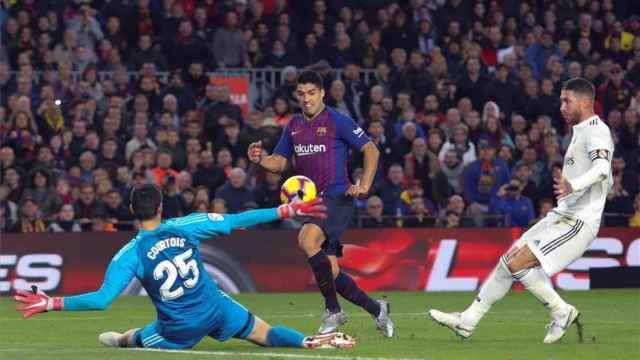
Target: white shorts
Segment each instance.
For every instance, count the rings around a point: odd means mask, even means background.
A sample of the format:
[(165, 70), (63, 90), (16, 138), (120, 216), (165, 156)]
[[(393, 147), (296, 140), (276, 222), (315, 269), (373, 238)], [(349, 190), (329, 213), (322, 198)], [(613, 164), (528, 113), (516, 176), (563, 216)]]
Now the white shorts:
[(520, 247), (526, 244), (537, 258), (546, 274), (552, 276), (561, 271), (574, 261), (582, 256), (595, 238), (596, 232), (587, 224), (582, 220), (572, 217), (563, 215), (553, 212), (549, 212), (545, 218), (544, 218), (523, 234), (521, 238), (516, 242), (515, 246)]

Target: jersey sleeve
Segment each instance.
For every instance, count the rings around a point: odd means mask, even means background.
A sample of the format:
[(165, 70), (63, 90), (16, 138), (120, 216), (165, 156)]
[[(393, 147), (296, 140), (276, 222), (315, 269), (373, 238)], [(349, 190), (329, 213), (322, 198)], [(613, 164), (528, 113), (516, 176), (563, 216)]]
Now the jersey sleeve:
[(105, 310), (113, 301), (125, 288), (135, 276), (140, 263), (136, 251), (135, 242), (131, 241), (120, 250), (112, 259), (107, 269), (103, 283), (99, 290), (93, 292), (64, 298), (64, 310), (72, 311), (93, 310)]
[(590, 126), (589, 130), (586, 134), (586, 141), (585, 145), (588, 156), (591, 161), (595, 161), (597, 159), (603, 159), (609, 161), (611, 161), (613, 153), (613, 144), (610, 131), (608, 127), (602, 124), (595, 126)]
[(293, 152), (293, 144), (288, 124), (284, 129), (278, 142), (273, 152), (273, 153), (284, 157), (288, 159), (292, 156)]
[(213, 213), (194, 213), (187, 216), (170, 220), (171, 221), (166, 224), (175, 228), (175, 229), (184, 234), (186, 239), (197, 246), (201, 241), (210, 239), (217, 236), (229, 234), (231, 230), (229, 224), (221, 214)]
[(366, 134), (364, 130), (359, 126), (356, 123), (352, 118), (340, 114), (336, 116), (336, 132), (339, 138), (340, 138), (347, 142), (351, 147), (356, 149), (361, 150), (364, 145), (369, 142), (369, 138)]

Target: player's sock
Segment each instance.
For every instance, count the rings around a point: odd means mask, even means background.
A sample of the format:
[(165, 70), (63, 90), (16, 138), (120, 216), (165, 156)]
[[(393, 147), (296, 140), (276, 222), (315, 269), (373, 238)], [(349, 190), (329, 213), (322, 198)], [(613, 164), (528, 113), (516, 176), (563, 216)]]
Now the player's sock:
[(462, 314), (464, 323), (475, 326), (489, 310), (493, 304), (503, 298), (510, 289), (513, 283), (512, 275), (507, 265), (507, 259), (504, 254), (498, 262), (494, 270), (488, 279), (481, 288), (476, 298), (473, 302)]
[(335, 280), (335, 285), (338, 292), (342, 297), (366, 310), (367, 312), (376, 317), (380, 314), (380, 304), (371, 298), (362, 290), (358, 286), (354, 280), (347, 274), (341, 271)]
[(305, 336), (301, 333), (295, 330), (285, 327), (280, 326), (272, 327), (267, 336), (268, 346), (275, 347), (303, 347), (303, 344)]
[(338, 302), (335, 283), (333, 278), (331, 264), (325, 253), (322, 250), (309, 258), (308, 261), (311, 267), (317, 282), (319, 288), (325, 300), (325, 308), (333, 313), (342, 311)]
[(531, 293), (545, 306), (553, 313), (566, 309), (568, 305), (559, 295), (554, 289), (548, 277), (540, 267), (523, 270), (513, 276), (520, 274), (520, 278), (519, 280), (525, 287)]

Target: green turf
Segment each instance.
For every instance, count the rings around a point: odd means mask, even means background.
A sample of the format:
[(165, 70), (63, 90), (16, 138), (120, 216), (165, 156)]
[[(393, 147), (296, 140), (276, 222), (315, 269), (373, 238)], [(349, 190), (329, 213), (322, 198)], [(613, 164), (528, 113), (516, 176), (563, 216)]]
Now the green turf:
[[(640, 290), (596, 291), (562, 293), (566, 300), (582, 310), (585, 326), (586, 342), (580, 345), (573, 327), (559, 345), (542, 345), (548, 316), (545, 309), (526, 292), (512, 293), (494, 307), (479, 326), (475, 335), (466, 341), (460, 341), (447, 330), (427, 320), (424, 314), (428, 306), (451, 312), (463, 309), (473, 297), (473, 293), (394, 293), (376, 294), (388, 298), (392, 304), (392, 314), (396, 323), (396, 336), (392, 339), (383, 339), (375, 329), (371, 318), (349, 304), (345, 306), (351, 319), (341, 330), (357, 337), (359, 345), (351, 350), (312, 351), (297, 349), (260, 348), (236, 339), (222, 344), (206, 338), (194, 350), (207, 353), (179, 354), (106, 349), (97, 342), (97, 333), (109, 330), (122, 330), (143, 325), (155, 319), (155, 312), (149, 300), (143, 297), (120, 298), (106, 312), (64, 313), (43, 314), (27, 321), (20, 320), (13, 303), (9, 298), (0, 298), (0, 359), (194, 359), (207, 358), (230, 359), (256, 359), (293, 358), (349, 360), (359, 358), (369, 360), (374, 358), (393, 359), (409, 358), (440, 359), (597, 359), (602, 360), (640, 358)], [(313, 333), (318, 326), (321, 307), (320, 295), (311, 294), (269, 294), (237, 296), (238, 300), (266, 321), (296, 328), (306, 333)], [(274, 357), (265, 357), (268, 352)]]

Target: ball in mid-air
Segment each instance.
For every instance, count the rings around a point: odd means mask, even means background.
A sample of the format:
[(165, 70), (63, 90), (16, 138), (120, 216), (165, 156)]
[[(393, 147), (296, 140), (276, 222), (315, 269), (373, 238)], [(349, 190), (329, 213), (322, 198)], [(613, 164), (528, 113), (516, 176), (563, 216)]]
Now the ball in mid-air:
[(282, 203), (289, 203), (293, 201), (309, 201), (313, 199), (317, 196), (316, 186), (314, 182), (307, 177), (300, 175), (296, 175), (287, 179), (281, 187), (280, 196)]

